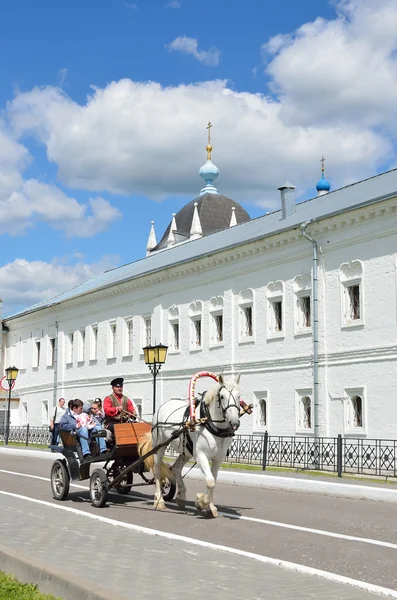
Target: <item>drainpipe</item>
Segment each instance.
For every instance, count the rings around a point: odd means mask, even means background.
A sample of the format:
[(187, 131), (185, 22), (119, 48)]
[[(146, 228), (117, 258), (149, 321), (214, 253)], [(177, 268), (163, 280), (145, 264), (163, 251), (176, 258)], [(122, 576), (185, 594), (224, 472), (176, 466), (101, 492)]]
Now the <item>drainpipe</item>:
[(306, 233), (306, 229), (309, 224), (313, 222), (313, 220), (301, 224), (301, 228), (302, 234), (308, 241), (312, 243), (313, 251), (313, 282), (312, 287), (313, 309), (313, 400), (314, 408), (313, 412), (314, 424), (314, 434), (315, 438), (319, 437), (319, 361), (319, 331), (318, 308), (318, 246), (316, 241)]
[(55, 407), (57, 403), (58, 385), (58, 350), (59, 346), (58, 339), (58, 323), (56, 320), (55, 325), (55, 337), (54, 360), (53, 383), (53, 407)]

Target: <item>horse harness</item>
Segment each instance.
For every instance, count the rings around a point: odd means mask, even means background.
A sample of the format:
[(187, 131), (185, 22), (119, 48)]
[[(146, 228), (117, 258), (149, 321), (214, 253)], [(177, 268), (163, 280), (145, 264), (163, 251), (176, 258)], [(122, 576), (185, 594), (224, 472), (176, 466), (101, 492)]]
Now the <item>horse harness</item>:
[[(206, 419), (206, 421), (199, 426), (205, 428), (216, 437), (225, 438), (232, 437), (235, 435), (235, 431), (230, 426), (226, 428), (221, 428), (216, 425), (216, 423), (224, 423), (225, 421), (226, 411), (230, 408), (235, 407), (238, 411), (239, 409), (235, 402), (230, 402), (230, 397), (234, 398), (232, 391), (229, 390), (229, 400), (226, 407), (222, 406), (220, 393), (223, 388), (227, 389), (226, 386), (222, 386), (218, 391), (217, 398), (218, 406), (222, 409), (223, 419), (222, 421), (214, 421), (211, 416), (208, 406), (205, 401), (205, 396), (206, 392), (203, 392), (200, 399), (196, 399), (195, 405), (199, 410), (200, 419)], [(193, 442), (188, 430), (183, 434), (186, 448), (193, 456)], [(190, 417), (190, 407), (187, 407), (184, 416), (184, 422), (188, 421)]]

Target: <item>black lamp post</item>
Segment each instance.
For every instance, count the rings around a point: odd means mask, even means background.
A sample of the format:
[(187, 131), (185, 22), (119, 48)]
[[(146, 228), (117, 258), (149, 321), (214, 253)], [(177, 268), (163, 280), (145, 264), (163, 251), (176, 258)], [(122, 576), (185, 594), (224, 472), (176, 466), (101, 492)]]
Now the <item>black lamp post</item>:
[(9, 367), (5, 370), (6, 374), (6, 378), (9, 386), (9, 391), (7, 407), (6, 424), (4, 442), (7, 446), (8, 443), (10, 426), (10, 409), (11, 395), (11, 391), (16, 380), (18, 375), (19, 369), (15, 367)]
[(165, 363), (167, 354), (168, 346), (161, 344), (159, 344), (154, 346), (150, 345), (143, 348), (144, 354), (144, 360), (153, 376), (153, 416), (156, 408), (156, 377), (162, 366)]

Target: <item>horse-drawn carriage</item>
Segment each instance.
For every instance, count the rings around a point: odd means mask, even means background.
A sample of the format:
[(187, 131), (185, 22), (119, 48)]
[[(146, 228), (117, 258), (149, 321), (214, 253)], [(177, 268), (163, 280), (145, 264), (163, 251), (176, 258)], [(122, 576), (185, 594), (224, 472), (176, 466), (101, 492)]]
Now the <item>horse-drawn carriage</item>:
[[(92, 438), (92, 458), (84, 459), (76, 435), (60, 431), (63, 446), (51, 446), (51, 450), (63, 453), (63, 458), (55, 461), (51, 471), (51, 484), (54, 497), (59, 500), (65, 500), (68, 496), (70, 481), (90, 480), (90, 495), (92, 504), (96, 507), (104, 506), (111, 488), (122, 494), (128, 494), (132, 486), (134, 472), (140, 474), (146, 483), (156, 483), (154, 507), (160, 509), (165, 508), (164, 501), (173, 499), (177, 489), (176, 502), (183, 509), (186, 503), (186, 490), (182, 469), (191, 458), (196, 461), (205, 478), (207, 491), (196, 496), (196, 507), (215, 517), (218, 513), (212, 499), (219, 469), (225, 458), (233, 437), (239, 426), (241, 415), (252, 413), (252, 407), (240, 399), (239, 376), (230, 379), (207, 372), (199, 372), (190, 380), (188, 404), (182, 400), (170, 400), (161, 405), (153, 416), (153, 422), (114, 424), (115, 444), (107, 453), (98, 455), (97, 442)], [(197, 399), (194, 392), (196, 381), (201, 377), (209, 377), (216, 381), (215, 385)], [(178, 456), (171, 468), (164, 459), (165, 451), (170, 444)], [(105, 462), (101, 468), (95, 468), (90, 475), (91, 463)], [(153, 479), (146, 477), (147, 471), (153, 471)], [(99, 432), (93, 436), (104, 434)]]
[[(50, 446), (51, 450), (62, 454), (63, 458), (58, 459), (53, 463), (51, 471), (51, 485), (54, 498), (58, 500), (65, 500), (68, 496), (71, 481), (90, 480), (90, 496), (93, 506), (100, 507), (106, 503), (110, 489), (114, 489), (120, 494), (129, 494), (133, 484), (133, 473), (139, 474), (146, 484), (155, 484), (152, 476), (147, 477), (148, 471), (143, 464), (150, 452), (140, 458), (138, 452), (138, 445), (143, 436), (150, 431), (151, 427), (150, 423), (129, 422), (114, 425), (115, 443), (107, 452), (99, 454), (98, 444), (95, 438), (106, 435), (105, 431), (94, 432), (91, 436), (90, 445), (91, 455), (89, 459), (84, 458), (77, 436), (73, 433), (65, 431), (60, 431), (62, 446)], [(163, 492), (167, 500), (171, 500), (175, 496), (176, 487), (175, 482), (171, 477), (163, 480)], [(91, 470), (91, 465), (97, 463), (105, 463), (101, 466)]]

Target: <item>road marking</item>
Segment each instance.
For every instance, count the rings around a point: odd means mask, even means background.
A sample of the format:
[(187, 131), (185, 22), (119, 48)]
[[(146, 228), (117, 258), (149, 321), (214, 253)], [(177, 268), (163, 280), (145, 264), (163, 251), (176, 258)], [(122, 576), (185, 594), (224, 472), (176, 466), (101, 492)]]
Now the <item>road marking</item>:
[[(379, 540), (343, 534), (301, 526), (280, 522), (240, 515), (223, 511), (219, 511), (219, 515), (232, 519), (252, 522), (282, 528), (318, 535), (349, 541), (369, 544), (397, 550), (397, 544)], [(0, 469), (0, 473), (4, 473), (19, 476), (42, 480), (47, 482), (51, 481), (49, 478)], [(71, 483), (71, 487), (88, 490), (88, 486)], [(141, 496), (131, 493), (130, 492), (129, 497), (140, 500), (142, 500)], [(187, 506), (185, 510), (192, 512), (196, 512), (196, 508)], [(125, 499), (125, 495), (118, 494), (115, 490), (110, 490), (110, 493), (121, 496)], [(177, 506), (175, 502), (166, 502), (171, 505)]]
[(292, 571), (306, 575), (314, 575), (335, 583), (348, 585), (371, 593), (378, 594), (382, 596), (397, 599), (397, 591), (329, 572), (282, 560), (269, 557), (227, 546), (217, 544), (189, 537), (119, 521), (70, 507), (13, 493), (0, 490), (0, 494), (11, 498), (15, 498), (43, 506), (71, 513), (72, 514), (99, 521), (103, 523), (148, 535), (162, 537), (168, 539), (223, 552), (255, 560), (262, 563), (277, 566)]

